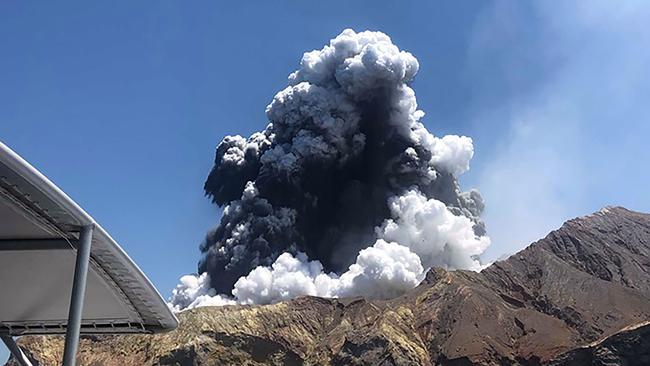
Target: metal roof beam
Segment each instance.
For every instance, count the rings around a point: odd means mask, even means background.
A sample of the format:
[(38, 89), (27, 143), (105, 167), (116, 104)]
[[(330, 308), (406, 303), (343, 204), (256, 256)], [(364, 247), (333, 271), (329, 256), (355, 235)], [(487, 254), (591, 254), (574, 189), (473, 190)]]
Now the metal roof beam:
[(0, 251), (16, 251), (39, 250), (49, 250), (72, 249), (76, 246), (76, 240), (57, 239), (0, 239)]

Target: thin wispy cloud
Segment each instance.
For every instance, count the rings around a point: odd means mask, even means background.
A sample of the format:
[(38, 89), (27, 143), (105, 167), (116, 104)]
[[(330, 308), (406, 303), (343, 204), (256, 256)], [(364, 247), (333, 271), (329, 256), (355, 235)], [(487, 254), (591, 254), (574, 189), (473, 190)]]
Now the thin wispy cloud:
[(534, 4), (498, 1), (478, 18), (468, 57), (470, 74), (478, 83), (473, 104), (477, 125), (506, 127), (490, 142), (493, 153), (474, 164), (481, 170), (476, 181), (486, 199), (486, 223), (494, 244), (491, 253), (495, 258), (503, 252), (515, 252), (571, 217), (584, 214), (609, 204), (623, 205), (639, 210), (650, 209), (650, 199), (635, 192), (642, 192), (650, 177), (643, 165), (650, 157), (646, 144), (650, 131), (650, 113), (646, 107), (650, 81), (650, 32), (646, 25), (650, 15), (650, 4), (643, 2), (614, 3), (610, 2), (538, 2)]

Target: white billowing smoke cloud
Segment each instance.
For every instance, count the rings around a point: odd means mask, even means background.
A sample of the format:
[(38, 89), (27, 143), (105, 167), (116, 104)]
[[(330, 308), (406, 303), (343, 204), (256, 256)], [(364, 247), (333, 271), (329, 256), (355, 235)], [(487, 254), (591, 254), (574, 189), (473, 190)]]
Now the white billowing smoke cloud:
[(389, 241), (393, 241), (405, 246), (418, 255), (423, 265), (427, 268), (435, 266), (450, 268), (464, 268), (478, 271), (483, 267), (477, 258), (491, 244), (488, 236), (478, 236), (474, 233), (472, 221), (466, 217), (454, 215), (443, 202), (433, 199), (428, 199), (416, 190), (412, 190), (401, 196), (390, 199), (389, 206), (394, 218), (385, 221), (377, 231), (379, 237)]
[(328, 297), (364, 296), (370, 298), (389, 298), (397, 296), (407, 290), (416, 286), (423, 278), (424, 270), (417, 255), (411, 252), (407, 247), (394, 243), (378, 240), (373, 246), (360, 251), (354, 264), (340, 276), (332, 273), (328, 274), (323, 273), (323, 266), (317, 261), (308, 261), (307, 256), (300, 252), (295, 258), (289, 253), (282, 254), (270, 268), (259, 266), (247, 276), (236, 282), (233, 293), (238, 302), (244, 304), (268, 304), (304, 295)]
[[(322, 49), (305, 53), (299, 70), (289, 75), (289, 86), (276, 95), (266, 111), (270, 122), (266, 129), (248, 137), (228, 136), (218, 145), (214, 166), (205, 186), (206, 192), (217, 204), (225, 206), (221, 222), (208, 236), (201, 248), (204, 255), (199, 266), (200, 276), (184, 276), (172, 295), (170, 305), (175, 311), (206, 305), (268, 304), (304, 295), (331, 297), (360, 296), (383, 299), (395, 297), (418, 285), (429, 267), (479, 270), (483, 267), (477, 258), (490, 244), (480, 217), (484, 204), (478, 191), (461, 192), (457, 178), (468, 170), (474, 150), (471, 138), (452, 135), (436, 138), (420, 121), (425, 114), (418, 109), (414, 91), (408, 86), (420, 66), (411, 53), (399, 50), (384, 33), (345, 30)], [(357, 259), (341, 264), (331, 258), (350, 246)], [(310, 259), (305, 253), (313, 253), (320, 257)]]
[(418, 256), (406, 247), (393, 242), (387, 242), (380, 239), (372, 246), (360, 251), (354, 264), (340, 276), (333, 273), (324, 273), (322, 265), (317, 261), (309, 261), (305, 253), (298, 253), (295, 257), (289, 253), (284, 253), (269, 267), (259, 266), (236, 282), (232, 291), (234, 298), (218, 295), (208, 285), (207, 272), (197, 276), (188, 275), (181, 278), (181, 282), (174, 291), (170, 301), (172, 309), (176, 311), (203, 306), (213, 306), (237, 304), (269, 304), (301, 296), (340, 297), (359, 296), (384, 299), (395, 297), (416, 286), (422, 281), (425, 272)]
[(432, 163), (450, 172), (457, 177), (469, 170), (469, 163), (474, 154), (473, 144), (471, 138), (465, 136), (449, 135), (439, 138), (429, 135), (425, 137), (433, 152)]
[(179, 283), (173, 291), (168, 304), (173, 311), (178, 311), (203, 306), (218, 306), (235, 304), (236, 302), (224, 296), (217, 295), (214, 289), (210, 289), (208, 273), (204, 273), (199, 276), (189, 275), (182, 276)]

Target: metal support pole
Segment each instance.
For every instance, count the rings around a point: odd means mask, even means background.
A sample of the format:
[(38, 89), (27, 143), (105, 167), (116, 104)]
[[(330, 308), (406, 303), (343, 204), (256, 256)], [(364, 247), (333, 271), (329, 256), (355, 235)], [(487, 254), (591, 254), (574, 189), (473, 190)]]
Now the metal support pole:
[(84, 298), (86, 287), (86, 282), (89, 263), (92, 234), (94, 225), (83, 226), (79, 235), (73, 284), (66, 333), (63, 361), (63, 366), (75, 366), (80, 334)]
[(19, 346), (17, 345), (12, 337), (7, 335), (1, 335), (0, 337), (7, 347), (11, 353), (21, 366), (32, 366), (32, 364)]

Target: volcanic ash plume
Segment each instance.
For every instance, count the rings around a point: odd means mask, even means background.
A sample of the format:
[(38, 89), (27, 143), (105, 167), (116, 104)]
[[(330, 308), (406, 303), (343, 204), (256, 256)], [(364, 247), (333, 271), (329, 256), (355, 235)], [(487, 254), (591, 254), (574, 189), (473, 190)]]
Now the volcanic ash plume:
[(265, 129), (248, 137), (226, 136), (218, 146), (214, 165), (205, 184), (206, 194), (224, 209), (220, 224), (209, 233), (200, 248), (203, 256), (199, 264), (199, 277), (185, 277), (174, 293), (171, 301), (177, 309), (195, 306), (219, 296), (213, 303), (269, 303), (301, 295), (393, 297), (418, 284), (427, 268), (434, 266), (480, 270), (479, 256), (489, 244), (480, 215), (483, 209), (483, 201), (478, 191), (460, 192), (457, 178), (467, 170), (473, 154), (472, 139), (453, 135), (436, 138), (420, 122), (425, 113), (418, 110), (414, 91), (409, 86), (420, 66), (414, 56), (397, 48), (385, 34), (378, 32), (356, 32), (347, 29), (323, 48), (303, 54), (299, 69), (290, 75), (288, 87), (276, 94), (266, 111), (269, 122)]

